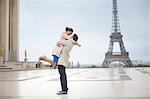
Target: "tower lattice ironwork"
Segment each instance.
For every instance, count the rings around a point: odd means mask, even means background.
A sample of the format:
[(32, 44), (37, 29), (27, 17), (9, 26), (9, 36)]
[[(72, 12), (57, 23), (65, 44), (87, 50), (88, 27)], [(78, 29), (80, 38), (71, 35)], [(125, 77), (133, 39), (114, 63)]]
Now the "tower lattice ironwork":
[[(118, 11), (117, 4), (117, 0), (113, 0), (113, 6), (112, 17), (113, 15), (112, 20), (112, 29), (110, 39), (109, 47), (107, 53), (105, 53), (105, 58), (103, 62), (102, 67), (108, 67), (110, 63), (114, 62), (115, 61), (120, 61), (124, 63), (127, 67), (129, 67), (133, 66), (133, 65), (129, 57), (129, 54), (126, 50), (124, 46), (124, 44), (122, 39), (123, 35), (122, 37), (120, 27), (119, 20)], [(119, 43), (120, 48), (120, 52), (113, 52), (114, 43), (117, 43), (115, 42)]]

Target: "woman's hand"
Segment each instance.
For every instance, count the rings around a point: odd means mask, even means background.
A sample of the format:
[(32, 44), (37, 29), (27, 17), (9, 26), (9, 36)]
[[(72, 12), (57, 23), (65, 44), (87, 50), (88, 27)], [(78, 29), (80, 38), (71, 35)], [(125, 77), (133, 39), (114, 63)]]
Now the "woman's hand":
[(61, 45), (58, 41), (57, 43), (57, 46), (60, 47), (61, 47)]

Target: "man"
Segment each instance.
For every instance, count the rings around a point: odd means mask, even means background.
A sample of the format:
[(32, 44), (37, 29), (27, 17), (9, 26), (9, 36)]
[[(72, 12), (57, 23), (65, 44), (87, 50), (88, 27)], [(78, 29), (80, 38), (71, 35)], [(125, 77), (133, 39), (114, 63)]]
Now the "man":
[[(67, 79), (66, 72), (67, 71), (65, 71), (67, 66), (69, 66), (69, 53), (70, 53), (72, 49), (75, 44), (70, 40), (62, 40), (57, 43), (59, 45), (63, 45), (63, 49), (60, 55), (58, 62), (58, 69), (60, 76), (61, 87), (62, 89), (60, 92), (59, 90), (57, 94), (59, 95), (66, 94), (68, 93)], [(43, 56), (45, 57), (40, 57), (40, 59), (48, 62), (51, 64), (53, 64), (53, 61), (52, 60), (47, 58), (48, 57)], [(72, 38), (75, 42), (76, 41), (78, 40), (78, 37), (75, 33)]]

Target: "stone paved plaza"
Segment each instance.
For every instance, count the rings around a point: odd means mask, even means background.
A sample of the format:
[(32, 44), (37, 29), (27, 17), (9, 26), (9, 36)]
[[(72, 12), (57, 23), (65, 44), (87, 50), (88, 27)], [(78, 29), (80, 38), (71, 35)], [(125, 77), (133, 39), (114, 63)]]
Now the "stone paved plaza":
[(58, 70), (56, 69), (35, 70), (25, 71), (18, 71), (0, 72), (0, 99), (150, 99), (150, 68), (100, 68), (96, 69), (92, 68), (94, 69), (67, 69), (69, 91), (67, 95), (63, 95), (59, 96), (56, 94), (58, 90), (61, 90), (61, 86), (60, 86)]

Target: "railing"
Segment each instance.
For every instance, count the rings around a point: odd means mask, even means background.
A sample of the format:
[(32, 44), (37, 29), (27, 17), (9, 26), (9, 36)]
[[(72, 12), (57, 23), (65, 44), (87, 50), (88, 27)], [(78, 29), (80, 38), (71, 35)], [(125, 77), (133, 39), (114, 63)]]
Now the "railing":
[(23, 70), (22, 69), (35, 68), (36, 67), (35, 63), (36, 65), (36, 62), (28, 62), (20, 61), (12, 62), (8, 61), (4, 61), (4, 65), (6, 65), (8, 67), (12, 68), (14, 70), (21, 70), (19, 69)]
[(121, 55), (121, 52), (113, 52), (112, 55)]

